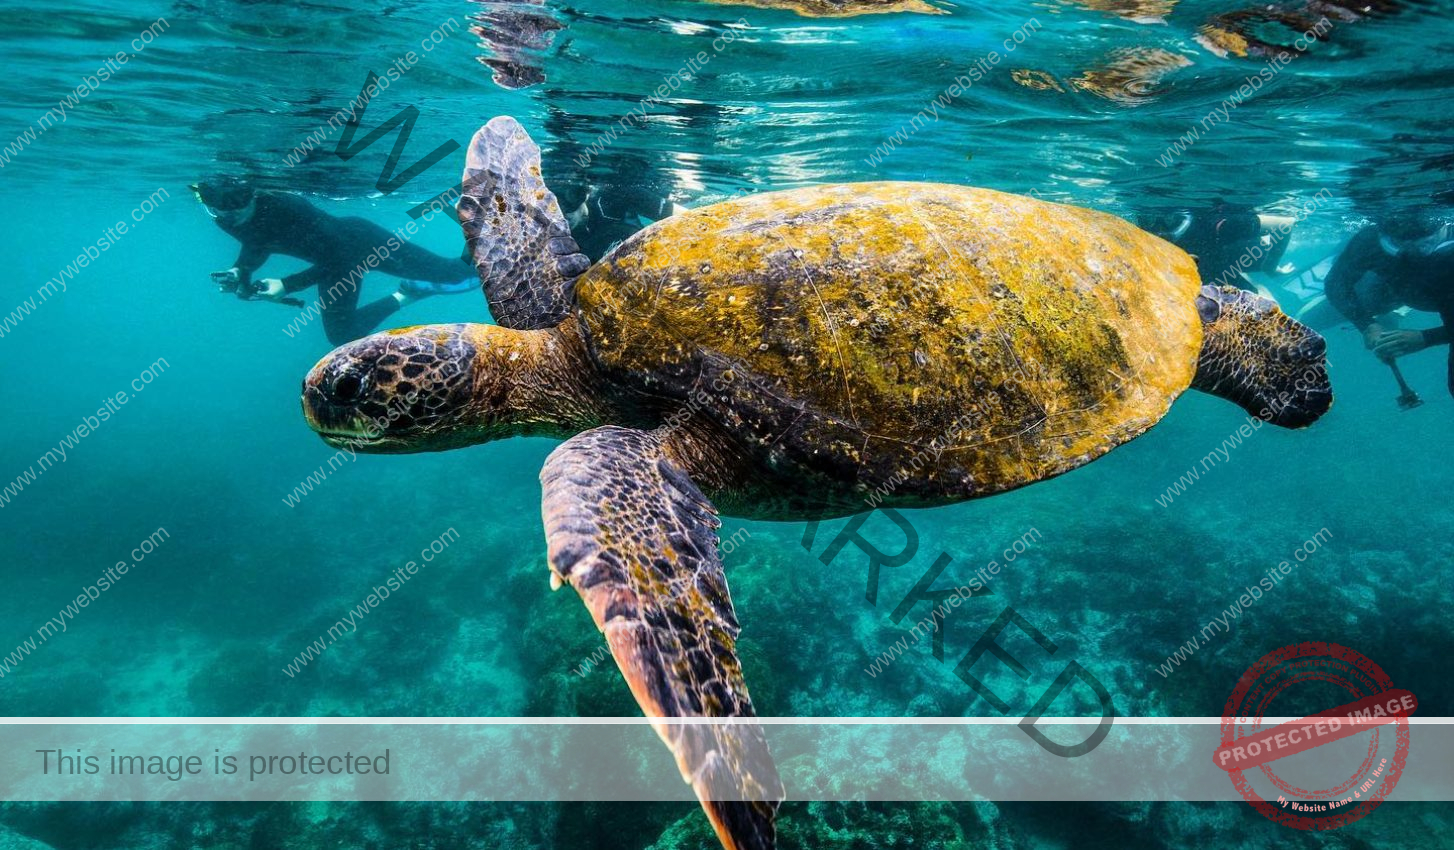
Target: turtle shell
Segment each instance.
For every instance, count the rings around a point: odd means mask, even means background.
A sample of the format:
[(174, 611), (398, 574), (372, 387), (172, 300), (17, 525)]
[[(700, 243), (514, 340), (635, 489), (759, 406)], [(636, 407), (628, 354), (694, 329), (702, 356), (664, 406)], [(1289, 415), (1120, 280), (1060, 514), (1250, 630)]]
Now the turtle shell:
[(859, 493), (875, 487), (895, 504), (933, 504), (1006, 490), (1070, 470), (1139, 435), (1158, 421), (1193, 378), (1203, 332), (1194, 302), (1200, 281), (1193, 260), (1181, 250), (1109, 214), (987, 190), (939, 184), (881, 182), (814, 187), (745, 197), (672, 216), (631, 237), (576, 281), (578, 318), (592, 358), (609, 379), (656, 403), (659, 416), (681, 409), (715, 423), (762, 465), (813, 485), (851, 483)]

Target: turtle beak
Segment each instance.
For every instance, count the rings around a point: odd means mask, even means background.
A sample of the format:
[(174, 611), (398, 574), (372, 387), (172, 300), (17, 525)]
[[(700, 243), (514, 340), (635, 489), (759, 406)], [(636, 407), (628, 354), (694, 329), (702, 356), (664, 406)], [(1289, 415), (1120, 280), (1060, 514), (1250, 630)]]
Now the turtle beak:
[(305, 420), (329, 445), (374, 453), (403, 453), (439, 450), (482, 442), (474, 428), (469, 427), (474, 387), (472, 371), (475, 349), (461, 339), (459, 326), (432, 326), (378, 333), (343, 345), (319, 361), (302, 381), (301, 404)]
[(328, 445), (335, 448), (374, 453), (404, 452), (412, 450), (405, 443), (380, 433), (376, 426), (362, 421), (355, 413), (330, 403), (322, 392), (305, 384), (301, 399), (304, 417), (308, 425)]
[(414, 433), (415, 416), (410, 412), (416, 398), (414, 391), (400, 392), (398, 374), (392, 366), (380, 367), (379, 360), (390, 355), (387, 335), (376, 335), (344, 345), (320, 360), (303, 379), (300, 401), (304, 418), (310, 428), (332, 447), (369, 453), (407, 453), (425, 450)]
[(338, 448), (366, 446), (384, 441), (377, 426), (365, 421), (355, 404), (367, 388), (367, 377), (347, 364), (339, 364), (335, 355), (330, 355), (315, 366), (304, 379), (301, 396), (302, 411), (306, 422), (329, 445)]

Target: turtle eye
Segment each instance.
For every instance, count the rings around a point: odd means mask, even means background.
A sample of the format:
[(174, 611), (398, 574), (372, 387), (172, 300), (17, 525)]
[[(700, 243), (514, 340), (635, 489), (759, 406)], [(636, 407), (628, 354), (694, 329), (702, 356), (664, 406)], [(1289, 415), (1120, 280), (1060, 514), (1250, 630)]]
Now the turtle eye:
[(335, 402), (343, 404), (353, 403), (363, 398), (364, 382), (362, 377), (352, 372), (345, 372), (335, 379), (330, 394)]

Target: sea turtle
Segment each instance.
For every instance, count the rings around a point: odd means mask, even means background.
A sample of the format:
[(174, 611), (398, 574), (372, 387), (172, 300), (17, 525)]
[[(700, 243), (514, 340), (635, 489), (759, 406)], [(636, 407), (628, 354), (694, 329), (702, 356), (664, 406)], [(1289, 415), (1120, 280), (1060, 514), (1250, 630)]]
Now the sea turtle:
[[(308, 423), (331, 445), (382, 453), (445, 450), (523, 434), (565, 438), (541, 471), (551, 585), (572, 584), (585, 602), (638, 702), (650, 718), (754, 717), (734, 644), (739, 632), (717, 548), (718, 513), (772, 520), (815, 519), (864, 512), (872, 505), (926, 507), (991, 495), (1070, 471), (1148, 430), (1188, 386), (1220, 396), (1277, 425), (1303, 428), (1331, 405), (1322, 338), (1255, 294), (1200, 285), (1193, 260), (1178, 248), (1105, 213), (964, 186), (885, 182), (822, 186), (748, 196), (678, 214), (646, 227), (593, 265), (580, 252), (540, 171), (540, 152), (514, 118), (497, 117), (471, 140), (458, 210), (496, 324), (435, 324), (376, 334), (335, 349), (306, 375), (301, 398)], [(768, 849), (782, 789), (756, 724), (656, 723), (727, 848)]]

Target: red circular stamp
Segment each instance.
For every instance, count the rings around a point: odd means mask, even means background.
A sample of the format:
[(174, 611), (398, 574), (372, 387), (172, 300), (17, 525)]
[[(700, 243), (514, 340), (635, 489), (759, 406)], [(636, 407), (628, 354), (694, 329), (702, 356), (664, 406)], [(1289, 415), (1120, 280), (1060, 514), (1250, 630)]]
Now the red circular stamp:
[[(1220, 744), (1213, 756), (1214, 764), (1227, 772), (1244, 799), (1272, 821), (1304, 830), (1332, 830), (1357, 820), (1374, 811), (1395, 787), (1406, 763), (1409, 744), (1408, 717), (1418, 706), (1411, 692), (1395, 688), (1382, 668), (1358, 652), (1333, 643), (1310, 642), (1288, 646), (1265, 655), (1240, 678), (1223, 711)], [(1271, 763), (1360, 736), (1369, 738), (1365, 753), (1360, 740), (1321, 751), (1322, 761), (1345, 765), (1337, 778), (1352, 776), (1326, 788), (1304, 789), (1275, 773)], [(1329, 693), (1339, 694), (1333, 707), (1264, 728), (1268, 706), (1279, 698), (1296, 703), (1299, 690), (1310, 690), (1323, 699)], [(1296, 768), (1297, 758), (1279, 765), (1279, 769)], [(1303, 702), (1316, 697), (1303, 692)], [(1392, 740), (1385, 732), (1392, 725)]]

